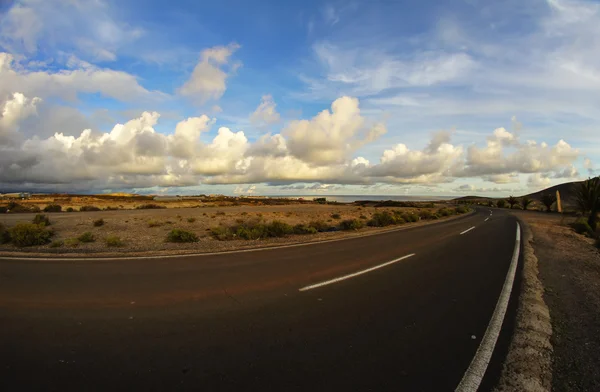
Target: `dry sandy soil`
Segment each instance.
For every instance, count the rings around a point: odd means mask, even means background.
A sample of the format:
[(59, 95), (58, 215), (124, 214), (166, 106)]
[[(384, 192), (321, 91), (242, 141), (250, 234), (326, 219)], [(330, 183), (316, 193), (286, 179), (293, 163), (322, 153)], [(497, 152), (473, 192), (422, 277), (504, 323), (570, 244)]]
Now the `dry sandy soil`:
[(568, 225), (574, 218), (563, 218), (556, 214), (518, 212), (518, 216), (525, 221), (532, 230), (534, 239), (533, 244), (538, 261), (540, 277), (545, 289), (544, 299), (549, 308), (553, 333), (551, 339), (554, 352), (552, 390), (560, 392), (565, 391), (600, 391), (600, 253), (591, 239), (574, 232)]
[[(291, 204), (289, 205), (263, 206), (250, 205), (219, 207), (180, 208), (58, 213), (47, 213), (55, 233), (53, 240), (63, 240), (77, 237), (88, 230), (96, 237), (96, 241), (91, 243), (82, 243), (75, 247), (52, 248), (48, 245), (24, 248), (17, 248), (12, 245), (0, 245), (0, 255), (12, 255), (26, 253), (54, 253), (78, 255), (100, 252), (104, 255), (122, 255), (125, 251), (128, 255), (145, 254), (164, 254), (212, 252), (319, 240), (361, 235), (390, 228), (374, 228), (366, 227), (358, 231), (344, 232), (327, 232), (310, 235), (293, 235), (283, 238), (262, 239), (253, 241), (245, 240), (220, 241), (213, 238), (210, 233), (210, 228), (221, 225), (230, 225), (242, 220), (261, 219), (267, 222), (279, 220), (292, 225), (318, 220), (334, 225), (344, 219), (359, 219), (365, 222), (376, 212), (399, 210), (410, 212), (417, 212), (417, 208), (382, 207), (361, 207), (350, 205)], [(198, 242), (185, 244), (169, 243), (165, 241), (168, 232), (175, 228), (179, 228), (193, 232), (200, 238)], [(0, 222), (9, 227), (19, 222), (30, 222), (34, 215), (30, 213), (0, 214)], [(126, 245), (118, 248), (108, 248), (103, 240), (109, 236), (119, 236)], [(106, 222), (100, 227), (94, 227), (93, 222), (101, 218)], [(332, 214), (340, 214), (340, 219), (333, 218)], [(430, 210), (435, 211), (445, 205), (440, 205)], [(157, 226), (151, 228), (149, 222), (155, 222)], [(433, 221), (411, 223), (422, 224)]]

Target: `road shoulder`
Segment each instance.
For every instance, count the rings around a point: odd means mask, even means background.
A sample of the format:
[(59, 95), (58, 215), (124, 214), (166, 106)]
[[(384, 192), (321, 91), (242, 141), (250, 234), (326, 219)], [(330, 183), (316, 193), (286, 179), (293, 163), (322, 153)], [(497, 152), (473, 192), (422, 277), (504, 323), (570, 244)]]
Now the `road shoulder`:
[(526, 221), (520, 219), (523, 231), (523, 259), (523, 268), (520, 295), (515, 324), (515, 330), (503, 368), (500, 380), (495, 391), (550, 391), (552, 382), (552, 346), (550, 340), (552, 333), (552, 328), (549, 311), (544, 299), (544, 288), (539, 278), (538, 261), (533, 245), (533, 234)]
[(560, 392), (565, 391), (600, 391), (600, 371), (598, 367), (600, 360), (600, 281), (600, 254), (594, 246), (592, 240), (576, 233), (563, 222), (558, 219), (552, 224), (544, 219), (533, 217), (529, 218), (535, 238), (535, 251), (539, 261), (540, 277), (545, 289), (544, 297), (549, 308), (552, 321), (553, 331), (551, 342), (553, 349), (553, 371), (552, 390)]

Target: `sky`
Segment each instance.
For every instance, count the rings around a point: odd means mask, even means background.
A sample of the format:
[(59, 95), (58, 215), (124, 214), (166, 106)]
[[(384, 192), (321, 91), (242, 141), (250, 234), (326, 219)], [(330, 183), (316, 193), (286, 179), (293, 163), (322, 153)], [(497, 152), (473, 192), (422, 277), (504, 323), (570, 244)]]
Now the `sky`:
[(560, 0), (344, 1), (248, 1), (36, 0), (0, 0), (0, 190), (185, 194), (212, 193), (270, 195), (461, 195), (504, 196), (530, 193), (559, 183), (600, 175), (600, 2)]

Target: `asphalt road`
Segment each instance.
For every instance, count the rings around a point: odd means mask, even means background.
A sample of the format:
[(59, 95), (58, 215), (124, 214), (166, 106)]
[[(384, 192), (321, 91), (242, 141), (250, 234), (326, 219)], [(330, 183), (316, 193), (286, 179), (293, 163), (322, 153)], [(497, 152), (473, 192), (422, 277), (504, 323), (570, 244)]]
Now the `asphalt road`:
[[(0, 391), (200, 390), (205, 391), (256, 390), (291, 391), (450, 391), (457, 387), (478, 347), (495, 307), (509, 267), (515, 244), (516, 219), (499, 210), (479, 209), (475, 214), (436, 224), (372, 236), (305, 246), (208, 256), (192, 256), (164, 259), (73, 261), (36, 261), (0, 260)], [(496, 379), (510, 337), (518, 286), (516, 282), (501, 336), (481, 389), (489, 389)], [(366, 270), (370, 271), (317, 287), (310, 286)], [(385, 265), (381, 265), (412, 254), (409, 258)]]

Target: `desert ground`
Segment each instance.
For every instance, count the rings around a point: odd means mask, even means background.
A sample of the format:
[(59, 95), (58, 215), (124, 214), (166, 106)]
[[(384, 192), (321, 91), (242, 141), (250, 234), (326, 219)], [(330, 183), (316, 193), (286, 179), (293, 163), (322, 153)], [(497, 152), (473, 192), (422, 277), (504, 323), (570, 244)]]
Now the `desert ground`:
[[(112, 200), (89, 197), (64, 197), (51, 199), (18, 201), (28, 208), (36, 206), (42, 210), (48, 204), (60, 204), (63, 211), (70, 207), (76, 212), (40, 212), (50, 219), (49, 229), (53, 231), (52, 241), (47, 244), (38, 246), (18, 247), (10, 243), (0, 244), (0, 254), (9, 255), (25, 252), (29, 254), (64, 254), (75, 256), (93, 253), (97, 255), (138, 255), (213, 252), (256, 247), (314, 241), (361, 235), (397, 227), (429, 223), (439, 219), (446, 219), (455, 214), (456, 207), (445, 204), (421, 203), (413, 204), (409, 207), (380, 207), (345, 204), (322, 204), (311, 202), (260, 200), (188, 200), (165, 202), (157, 202), (150, 200), (132, 200), (125, 197)], [(218, 240), (210, 229), (226, 228), (251, 222), (267, 224), (274, 221), (279, 221), (292, 226), (319, 222), (325, 229), (311, 235), (289, 234), (280, 238), (238, 239)], [(387, 213), (398, 216), (408, 214), (416, 218), (417, 222), (403, 221), (401, 225), (382, 227), (367, 227), (374, 214)], [(0, 213), (0, 224), (9, 229), (19, 223), (31, 222), (37, 213)], [(194, 234), (198, 241), (187, 243), (173, 243), (166, 240), (169, 233), (176, 228)], [(338, 230), (343, 221), (359, 222), (360, 229)], [(92, 205), (105, 210), (78, 212), (79, 207)], [(90, 233), (93, 240), (89, 242), (76, 240), (84, 233)], [(107, 238), (119, 238), (119, 246), (107, 246)], [(136, 209), (147, 204), (155, 204), (164, 208)], [(279, 205), (264, 205), (269, 203), (286, 203)], [(94, 223), (101, 220), (101, 225)]]
[(552, 327), (553, 368), (552, 391), (600, 391), (600, 372), (597, 365), (600, 361), (600, 283), (600, 252), (594, 240), (588, 236), (576, 233), (570, 225), (577, 219), (573, 216), (520, 211), (514, 213), (532, 229), (534, 250), (538, 261), (539, 277), (544, 287), (544, 299), (549, 309)]

